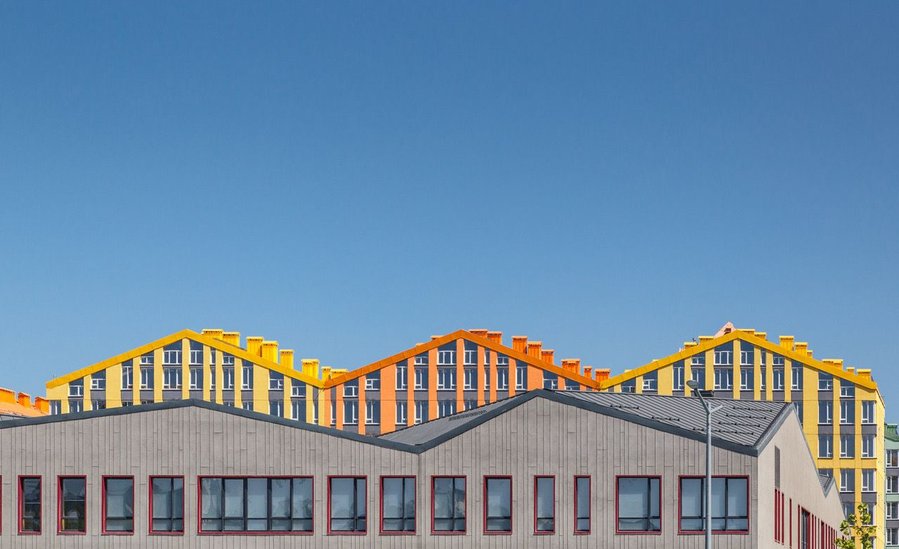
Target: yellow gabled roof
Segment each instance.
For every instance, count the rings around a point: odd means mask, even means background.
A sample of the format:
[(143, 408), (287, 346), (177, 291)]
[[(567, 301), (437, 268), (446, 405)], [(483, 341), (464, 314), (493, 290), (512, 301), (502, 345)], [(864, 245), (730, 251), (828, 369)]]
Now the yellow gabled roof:
[(741, 330), (734, 330), (729, 333), (703, 341), (693, 346), (687, 347), (676, 353), (662, 359), (653, 361), (637, 368), (610, 378), (602, 383), (602, 389), (606, 389), (670, 365), (674, 363), (704, 352), (726, 343), (739, 339), (753, 345), (781, 355), (793, 361), (800, 362), (810, 367), (848, 381), (870, 390), (877, 390), (877, 384), (871, 378), (847, 371), (831, 364), (782, 346), (755, 335), (751, 331)]
[(321, 388), (324, 383), (320, 380), (259, 356), (251, 354), (245, 349), (191, 330), (185, 329), (156, 340), (126, 352), (54, 379), (46, 384), (47, 389), (54, 388), (142, 355), (183, 339), (189, 339), (274, 371), (296, 380)]
[(464, 339), (533, 366), (550, 372), (592, 388), (598, 388), (599, 383), (593, 379), (567, 371), (560, 367), (511, 348), (466, 330), (458, 330), (449, 334), (435, 338), (428, 342), (411, 348), (396, 354), (361, 367), (326, 381), (325, 388), (329, 388), (347, 382), (401, 361), (406, 360), (422, 353), (460, 339)]

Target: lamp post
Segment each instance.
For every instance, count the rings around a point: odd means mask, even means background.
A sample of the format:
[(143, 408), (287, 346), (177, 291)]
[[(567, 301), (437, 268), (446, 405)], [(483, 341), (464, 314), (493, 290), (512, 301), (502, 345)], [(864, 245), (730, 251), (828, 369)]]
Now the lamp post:
[(722, 408), (721, 406), (711, 407), (702, 394), (700, 384), (695, 380), (691, 380), (686, 383), (699, 398), (706, 412), (706, 469), (704, 506), (705, 526), (705, 549), (712, 549), (711, 499), (712, 495), (712, 414)]

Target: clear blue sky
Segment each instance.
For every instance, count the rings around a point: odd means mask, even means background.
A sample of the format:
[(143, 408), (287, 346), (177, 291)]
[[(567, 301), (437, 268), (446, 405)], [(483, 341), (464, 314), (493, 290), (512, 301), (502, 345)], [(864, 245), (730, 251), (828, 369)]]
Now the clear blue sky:
[(899, 314), (899, 3), (894, 1), (790, 3), (514, 3), (478, 2), (339, 3), (0, 2), (0, 385), (41, 394), (46, 380), (183, 328), (218, 327), (271, 338), (334, 367), (353, 368), (453, 329), (483, 327), (540, 339), (563, 356), (619, 371), (674, 352), (686, 338), (713, 332), (726, 321), (808, 341), (818, 357), (842, 357), (850, 364), (874, 369), (895, 420), (899, 396), (896, 343)]

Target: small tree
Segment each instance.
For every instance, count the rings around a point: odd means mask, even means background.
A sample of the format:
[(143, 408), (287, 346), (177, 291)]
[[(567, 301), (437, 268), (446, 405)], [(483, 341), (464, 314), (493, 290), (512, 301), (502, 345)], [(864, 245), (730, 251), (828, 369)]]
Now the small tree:
[(842, 536), (835, 541), (836, 547), (840, 549), (873, 549), (873, 541), (876, 531), (873, 521), (868, 509), (867, 505), (859, 504), (855, 513), (850, 515), (840, 523), (840, 531)]

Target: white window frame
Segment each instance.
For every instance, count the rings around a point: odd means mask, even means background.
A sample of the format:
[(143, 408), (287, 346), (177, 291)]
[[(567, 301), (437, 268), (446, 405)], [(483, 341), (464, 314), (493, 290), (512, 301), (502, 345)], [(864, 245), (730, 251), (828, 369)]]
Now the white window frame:
[(526, 390), (527, 370), (528, 369), (527, 365), (516, 365), (516, 390)]
[(415, 401), (414, 405), (415, 405), (414, 409), (415, 415), (414, 420), (414, 424), (420, 424), (424, 422), (429, 418), (423, 416), (425, 416), (427, 405), (427, 401)]
[(354, 400), (348, 400), (344, 402), (344, 412), (343, 425), (358, 425), (358, 401)]
[(201, 381), (203, 370), (202, 372), (202, 368), (196, 367), (190, 367), (189, 372), (190, 379), (189, 380), (189, 389), (193, 390), (197, 390), (202, 389)]
[(223, 366), (223, 383), (222, 390), (234, 390), (234, 381), (235, 373), (234, 369), (233, 362), (231, 368)]
[(232, 355), (227, 354), (223, 354), (223, 358), (222, 363), (223, 366), (234, 366), (235, 364), (235, 357)]
[(455, 401), (447, 400), (438, 400), (438, 417), (441, 418), (456, 414), (456, 405)]
[(874, 419), (876, 414), (875, 409), (875, 401), (861, 401), (861, 408), (862, 412), (861, 423), (864, 424), (873, 424), (875, 423)]
[(407, 390), (408, 386), (408, 367), (399, 365), (396, 368), (396, 390)]
[(874, 458), (876, 454), (876, 440), (874, 435), (870, 434), (863, 434), (861, 438), (862, 438), (862, 447), (861, 458)]
[[(819, 401), (818, 412), (818, 425), (832, 425), (833, 421), (833, 417), (832, 412), (833, 412), (832, 401)], [(828, 412), (822, 421), (822, 410), (826, 410)]]
[(84, 397), (84, 391), (83, 382), (80, 384), (71, 384), (70, 382), (68, 395), (71, 399), (71, 397)]
[(833, 391), (833, 379), (831, 376), (830, 378), (821, 376), (818, 379), (818, 391)]
[(829, 459), (833, 457), (833, 435), (819, 435), (819, 446), (818, 457), (824, 459)]
[(704, 367), (705, 366), (704, 355), (700, 354), (691, 357), (691, 368), (695, 366), (700, 366)]
[(369, 375), (365, 375), (365, 387), (367, 391), (380, 391), (380, 375), (378, 372), (378, 375), (373, 377)]
[(714, 366), (733, 366), (733, 352), (730, 350), (714, 350)]
[(283, 376), (279, 377), (278, 376), (270, 375), (269, 378), (269, 390), (283, 390), (284, 380)]
[[(251, 390), (253, 382), (252, 376), (253, 370), (253, 364), (243, 364), (242, 367), (242, 379), (241, 390)], [(249, 372), (249, 376), (246, 374)]]
[[(852, 493), (854, 490), (854, 470), (841, 470), (840, 475), (840, 482), (839, 491), (842, 493)], [(853, 486), (846, 486), (849, 484), (847, 481), (850, 476), (851, 473), (853, 477)]]
[(425, 383), (427, 370), (423, 368), (414, 368), (414, 390), (425, 390)]
[(441, 366), (437, 368), (437, 390), (447, 391), (448, 390), (455, 390), (457, 381), (456, 368), (454, 367)]
[[(366, 410), (365, 425), (378, 425), (380, 421), (380, 408), (378, 408), (378, 414), (374, 414), (374, 409), (377, 404), (379, 404), (379, 401), (374, 400), (366, 401)], [(379, 416), (376, 419), (375, 415)]]
[(872, 469), (861, 469), (861, 492), (875, 492), (875, 471)]
[(477, 349), (465, 349), (464, 354), (464, 361), (463, 366), (477, 366)]
[(428, 358), (427, 354), (422, 354), (424, 355), (417, 355), (414, 360), (414, 366), (427, 366), (428, 364)]
[(407, 402), (403, 402), (397, 401), (395, 406), (396, 414), (395, 412), (396, 417), (395, 421), (396, 425), (406, 426), (407, 422)]
[(181, 365), (181, 357), (182, 353), (181, 350), (163, 350), (163, 365)]
[(642, 384), (642, 389), (644, 392), (651, 391), (657, 391), (657, 382), (656, 378), (650, 377), (643, 377)]
[(740, 390), (752, 390), (753, 388), (751, 385), (750, 380), (754, 372), (751, 368), (741, 367), (740, 374), (741, 374), (740, 385)]
[(149, 390), (154, 377), (154, 371), (152, 368), (148, 368), (140, 367), (140, 390)]
[(683, 390), (685, 385), (684, 379), (685, 375), (685, 367), (682, 365), (673, 365), (673, 390)]
[(284, 417), (284, 405), (283, 400), (270, 400), (270, 407), (269, 414), (273, 416), (280, 417)]
[(509, 388), (509, 374), (508, 367), (501, 368), (497, 366), (497, 385), (496, 389), (499, 391), (507, 391)]
[(476, 390), (477, 368), (465, 368), (463, 372), (463, 390)]
[(106, 383), (105, 370), (102, 375), (98, 377), (92, 375), (91, 382), (91, 391), (105, 391)]
[(190, 349), (189, 361), (190, 359), (189, 365), (199, 366), (203, 364), (203, 349)]
[(886, 488), (886, 494), (895, 494), (899, 493), (899, 476), (895, 475), (887, 475)]
[(348, 382), (343, 385), (343, 394), (344, 398), (358, 398), (358, 384), (352, 384)]
[[(854, 435), (840, 435), (840, 458), (854, 458), (855, 454), (855, 439)], [(849, 451), (851, 448), (851, 452)]]
[(291, 397), (296, 398), (306, 398), (306, 384), (302, 382), (297, 380), (293, 380), (291, 387)]
[(142, 355), (140, 358), (139, 365), (142, 366), (153, 366), (154, 364), (154, 357), (151, 353), (147, 355)]
[(783, 391), (785, 388), (785, 368), (774, 368), (772, 371), (772, 391)]
[(133, 366), (122, 366), (122, 382), (121, 386), (122, 390), (129, 390), (133, 389)]
[(854, 398), (855, 394), (855, 386), (850, 383), (851, 382), (841, 381), (840, 386), (840, 399), (850, 399)]
[(754, 366), (754, 350), (740, 350), (740, 367), (747, 366)]
[(886, 452), (886, 467), (899, 467), (899, 449), (888, 449)]
[(297, 402), (291, 402), (291, 418), (300, 422), (301, 410), (305, 410), (306, 403), (302, 401)]
[(849, 421), (850, 411), (854, 417), (854, 411), (855, 401), (846, 401), (840, 400), (840, 425), (848, 425), (854, 423)]
[[(733, 386), (733, 372), (731, 367), (725, 365), (723, 366), (716, 366), (714, 369), (714, 390), (732, 390)], [(724, 381), (728, 381), (725, 386)], [(723, 376), (719, 375), (723, 373)]]
[(794, 364), (791, 367), (791, 390), (802, 390), (802, 385), (801, 385), (803, 366)]
[(176, 390), (181, 388), (183, 383), (181, 368), (177, 366), (163, 367), (163, 390)]
[(438, 355), (437, 366), (454, 366), (456, 363), (456, 350), (438, 350)]
[(892, 527), (894, 528), (886, 528), (886, 543), (888, 546), (899, 545), (899, 528)]

